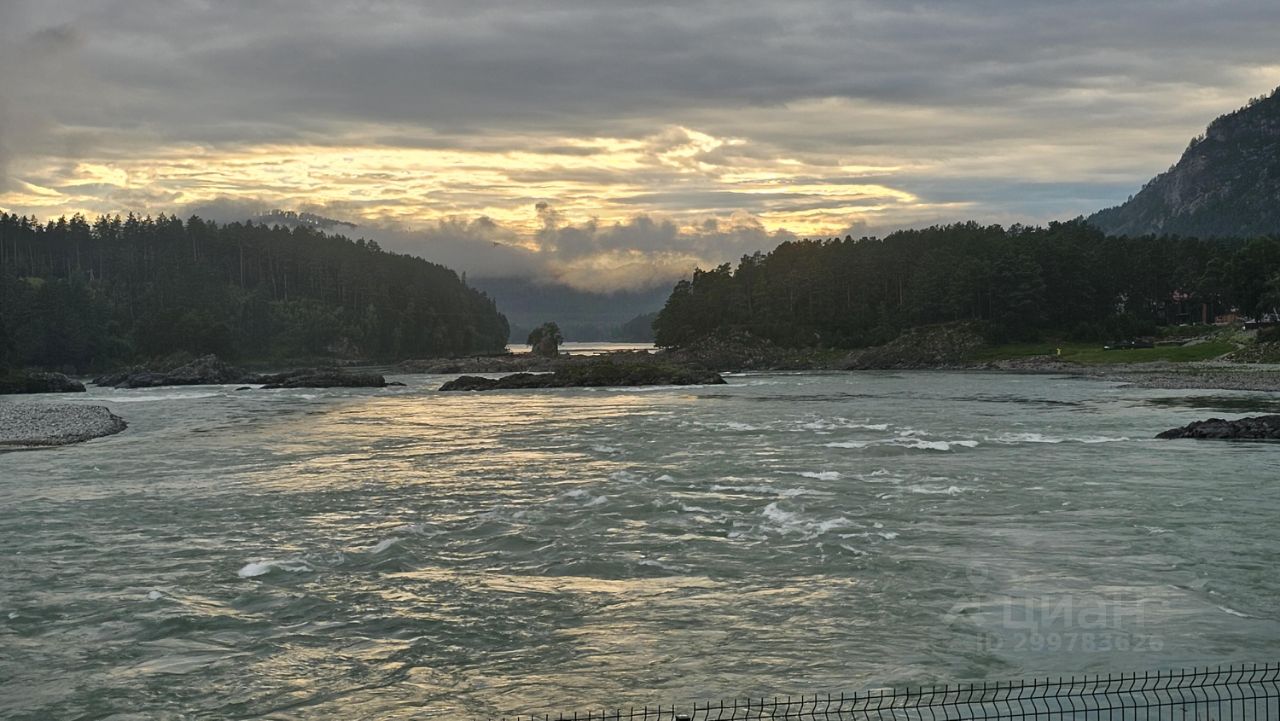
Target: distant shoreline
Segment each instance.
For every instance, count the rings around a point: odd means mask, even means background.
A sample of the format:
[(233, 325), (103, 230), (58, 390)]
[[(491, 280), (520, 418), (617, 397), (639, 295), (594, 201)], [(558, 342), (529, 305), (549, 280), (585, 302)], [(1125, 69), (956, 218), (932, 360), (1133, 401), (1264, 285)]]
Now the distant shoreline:
[(548, 358), (527, 354), (503, 356), (406, 361), (394, 367), (391, 372), (441, 374), (496, 374), (548, 372), (600, 362), (633, 363), (654, 363), (721, 373), (794, 371), (855, 373), (861, 371), (987, 372), (1015, 375), (1059, 375), (1122, 383), (1137, 387), (1161, 389), (1197, 389), (1280, 392), (1280, 366), (1214, 362), (1174, 362), (1164, 361), (1106, 364), (1082, 364), (1063, 361), (1048, 356), (992, 361), (902, 361), (848, 368), (848, 355), (821, 351), (789, 351), (774, 357), (753, 357), (729, 353), (719, 358), (714, 354), (702, 357), (681, 351), (660, 350), (656, 352), (626, 351), (589, 356), (563, 356)]

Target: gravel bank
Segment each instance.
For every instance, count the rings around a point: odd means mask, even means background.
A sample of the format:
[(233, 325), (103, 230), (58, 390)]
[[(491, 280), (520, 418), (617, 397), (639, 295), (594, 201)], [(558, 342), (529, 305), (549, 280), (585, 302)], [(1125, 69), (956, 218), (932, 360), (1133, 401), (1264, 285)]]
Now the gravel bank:
[(127, 427), (126, 421), (111, 413), (105, 406), (98, 406), (62, 403), (0, 403), (0, 448), (12, 447), (55, 446), (80, 442), (121, 432)]
[(1148, 372), (1115, 370), (1098, 374), (1102, 379), (1122, 382), (1139, 387), (1162, 389), (1202, 389), (1280, 392), (1280, 372), (1265, 370), (1238, 370), (1223, 368), (1190, 368), (1178, 371), (1152, 371)]
[(1138, 387), (1159, 389), (1190, 390), (1195, 389), (1257, 391), (1280, 392), (1280, 365), (1221, 363), (1216, 361), (1176, 363), (1161, 361), (1148, 363), (1091, 365), (1067, 363), (1046, 357), (1037, 357), (984, 364), (979, 369), (1025, 374), (1072, 375), (1124, 383)]

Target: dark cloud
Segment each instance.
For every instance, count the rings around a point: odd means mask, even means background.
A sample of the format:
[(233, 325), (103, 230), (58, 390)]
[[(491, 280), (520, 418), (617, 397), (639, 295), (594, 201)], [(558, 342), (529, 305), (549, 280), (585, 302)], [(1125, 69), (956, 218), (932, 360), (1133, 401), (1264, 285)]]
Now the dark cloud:
[(1280, 15), (1275, 3), (1061, 2), (797, 2), (782, 4), (752, 0), (671, 4), (538, 0), (494, 9), (483, 3), (165, 3), (137, 0), (86, 3), (52, 0), (25, 13), (26, 23), (47, 22), (46, 27), (79, 27), (93, 39), (86, 57), (105, 94), (121, 99), (117, 107), (62, 103), (61, 112), (78, 121), (95, 116), (110, 123), (154, 122), (163, 134), (217, 141), (303, 134), (340, 120), (408, 123), (446, 132), (547, 129), (559, 132), (640, 133), (645, 121), (709, 110), (725, 113), (721, 127), (733, 127), (735, 110), (828, 97), (909, 105), (975, 107), (999, 104), (1004, 112), (1050, 118), (1036, 107), (1062, 91), (1104, 91), (1072, 103), (1086, 113), (1112, 90), (1123, 94), (1137, 88), (1216, 87), (1239, 82), (1238, 72), (1270, 62), (1274, 26)]
[[(1115, 204), (1168, 164), (1207, 121), (1280, 83), (1273, 42), (1280, 11), (1274, 0), (1219, 2), (1061, 0), (798, 0), (782, 3), (759, 0), (532, 0), (511, 5), (458, 0), (323, 1), (3, 0), (0, 4), (0, 204), (19, 179), (70, 194), (77, 209), (141, 203), (208, 204), (210, 212), (236, 212), (253, 201), (191, 200), (194, 195), (228, 192), (302, 210), (312, 203), (338, 217), (358, 217), (392, 243), (471, 270), (519, 268), (582, 279), (615, 277), (602, 258), (636, 278), (645, 259), (658, 268), (725, 258), (775, 242), (775, 235), (742, 215), (866, 208), (850, 229), (875, 231), (959, 219), (1039, 222)], [(367, 167), (349, 185), (381, 183), (398, 191), (377, 197), (309, 198), (295, 187), (229, 188), (227, 176), (182, 187), (123, 187), (77, 178), (76, 161), (116, 164), (182, 147), (208, 157), (255, 148), (292, 145), (340, 148), (350, 145), (492, 154), (495, 172), (449, 175), (448, 187), (421, 190), (390, 169)], [(915, 196), (919, 202), (878, 203), (877, 196), (758, 186), (778, 169), (797, 168), (790, 185), (880, 185)], [(615, 148), (588, 140), (633, 144), (644, 162), (616, 164)], [(533, 211), (538, 199), (548, 203), (537, 226), (519, 228), (507, 216)], [(719, 219), (716, 231), (698, 229), (696, 212)], [(430, 219), (407, 231), (413, 207)], [(516, 153), (537, 156), (539, 163), (511, 160)]]

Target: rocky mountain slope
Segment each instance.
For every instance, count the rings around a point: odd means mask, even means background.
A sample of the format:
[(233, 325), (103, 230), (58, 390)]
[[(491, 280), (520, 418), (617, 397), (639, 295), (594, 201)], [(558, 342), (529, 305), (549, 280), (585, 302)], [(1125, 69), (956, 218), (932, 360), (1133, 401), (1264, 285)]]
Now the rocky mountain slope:
[(1111, 235), (1175, 235), (1201, 237), (1248, 237), (1280, 233), (1280, 89), (1268, 96), (1254, 99), (1245, 107), (1214, 120), (1203, 135), (1192, 140), (1179, 162), (1150, 181), (1124, 204), (1095, 213), (1087, 221)]

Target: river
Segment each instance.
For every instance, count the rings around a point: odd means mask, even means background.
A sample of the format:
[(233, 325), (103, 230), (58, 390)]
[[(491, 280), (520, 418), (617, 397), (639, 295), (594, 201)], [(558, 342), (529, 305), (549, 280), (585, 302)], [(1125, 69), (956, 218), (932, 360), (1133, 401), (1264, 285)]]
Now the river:
[(1265, 394), (1147, 390), (1087, 379), (969, 373), (740, 374), (715, 387), (440, 394), (441, 376), (396, 376), (406, 388), (262, 391), (207, 387), (91, 391), (74, 402), (105, 403), (131, 424), (119, 435), (65, 448), (0, 454), (0, 718), (309, 719), (478, 717), (926, 683), (1273, 660), (1280, 643), (1280, 445), (1152, 440), (1154, 433), (1193, 420), (1273, 404)]

